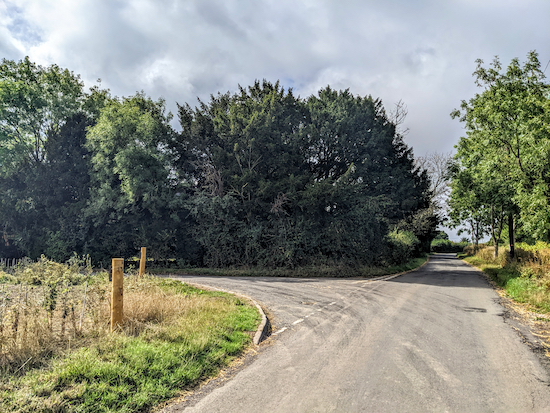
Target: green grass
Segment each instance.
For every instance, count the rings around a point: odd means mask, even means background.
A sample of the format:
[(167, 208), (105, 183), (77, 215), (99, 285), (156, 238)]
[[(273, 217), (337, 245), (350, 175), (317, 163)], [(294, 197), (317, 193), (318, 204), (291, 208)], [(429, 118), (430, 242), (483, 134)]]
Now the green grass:
[(403, 264), (387, 266), (340, 266), (336, 265), (316, 266), (306, 266), (294, 268), (278, 268), (274, 269), (264, 268), (233, 268), (223, 269), (201, 268), (156, 268), (146, 270), (153, 274), (164, 275), (168, 275), (172, 274), (177, 275), (203, 275), (226, 276), (255, 276), (278, 277), (335, 277), (339, 278), (352, 277), (373, 277), (393, 274), (411, 270), (419, 267), (427, 260), (427, 256), (413, 259)]
[[(37, 364), (40, 368), (0, 370), (0, 412), (129, 412), (146, 411), (217, 373), (219, 369), (227, 365), (247, 347), (260, 320), (259, 314), (255, 308), (226, 293), (203, 291), (174, 280), (151, 277), (140, 278), (130, 277), (125, 280), (125, 314), (130, 318), (123, 333), (104, 334), (84, 340), (85, 345), (52, 353), (49, 358)], [(184, 270), (185, 273), (226, 275), (309, 276), (360, 276), (371, 277), (397, 273), (417, 268), (426, 261), (426, 257), (412, 260), (406, 264), (388, 267), (310, 267), (292, 270)], [(152, 301), (148, 308), (141, 308), (147, 300)], [(180, 313), (181, 306), (187, 307)]]
[(182, 295), (189, 306), (183, 317), (172, 317), (170, 323), (154, 324), (144, 329), (136, 336), (120, 333), (106, 335), (88, 345), (52, 358), (44, 369), (33, 369), (22, 376), (4, 374), (0, 376), (0, 412), (131, 412), (144, 411), (176, 395), (207, 377), (211, 376), (241, 353), (250, 344), (250, 334), (257, 328), (260, 318), (256, 308), (242, 302), (237, 298), (226, 293), (202, 291), (173, 280), (157, 280), (150, 281), (166, 293)]
[(489, 261), (476, 255), (463, 258), (466, 261), (479, 268), (491, 277), (496, 284), (503, 288), (512, 299), (518, 302), (527, 304), (538, 311), (545, 312), (550, 312), (550, 291), (549, 274), (545, 274), (533, 275), (532, 267), (533, 263), (525, 263), (509, 262), (505, 260), (501, 260), (502, 263)]

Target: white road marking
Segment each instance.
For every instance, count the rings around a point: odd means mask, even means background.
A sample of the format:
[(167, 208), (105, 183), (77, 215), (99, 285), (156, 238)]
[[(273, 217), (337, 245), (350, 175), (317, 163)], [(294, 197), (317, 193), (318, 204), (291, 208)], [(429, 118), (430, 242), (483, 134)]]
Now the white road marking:
[(335, 302), (330, 302), (332, 303), (328, 304), (328, 306), (331, 306), (337, 303)]
[(299, 319), (292, 323), (294, 325), (298, 324), (304, 321), (304, 319), (302, 318), (300, 319)]
[(284, 327), (280, 329), (271, 335), (277, 335), (283, 332), (288, 328), (286, 327)]

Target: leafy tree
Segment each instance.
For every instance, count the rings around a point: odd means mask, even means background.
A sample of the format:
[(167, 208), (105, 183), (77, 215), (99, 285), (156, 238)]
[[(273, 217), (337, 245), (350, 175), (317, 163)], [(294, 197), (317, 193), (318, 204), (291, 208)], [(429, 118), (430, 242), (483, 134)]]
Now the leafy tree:
[(83, 85), (78, 76), (55, 65), (44, 67), (35, 64), (26, 58), (18, 62), (4, 59), (0, 67), (0, 220), (2, 224), (4, 244), (17, 245), (21, 252), (32, 257), (37, 257), (46, 252), (55, 259), (64, 259), (77, 245), (76, 236), (79, 232), (69, 228), (79, 225), (77, 217), (86, 201), (88, 188), (87, 152), (83, 146), (86, 129), (93, 121), (102, 97), (108, 94), (95, 86), (87, 95), (83, 90)]
[(23, 214), (19, 214), (18, 220), (26, 220), (27, 225), (19, 230), (19, 245), (25, 249), (26, 254), (34, 258), (44, 254), (58, 261), (64, 261), (70, 258), (73, 252), (82, 252), (87, 231), (82, 212), (89, 201), (90, 181), (90, 155), (86, 147), (86, 130), (93, 122), (84, 113), (78, 113), (67, 119), (57, 132), (51, 132), (44, 146), (46, 157), (43, 162), (27, 170), (25, 174), (26, 180), (25, 193), (32, 198), (33, 210), (28, 210)]
[[(381, 246), (390, 226), (427, 206), (427, 175), (414, 166), (411, 151), (396, 132), (396, 125), (389, 121), (380, 102), (370, 98), (353, 97), (349, 91), (337, 92), (327, 88), (303, 102), (277, 84), (262, 81), (235, 94), (218, 95), (194, 110), (187, 106), (181, 106), (179, 112), (182, 131), (176, 150), (179, 169), (191, 171), (199, 195), (191, 197), (189, 207), (195, 219), (195, 232), (206, 252), (205, 260), (213, 265), (297, 265), (313, 262), (373, 262), (381, 259), (385, 249)], [(235, 228), (232, 236), (227, 227)]]
[(353, 180), (361, 185), (362, 190), (372, 196), (383, 196), (392, 206), (388, 209), (392, 215), (388, 217), (395, 220), (403, 219), (412, 212), (422, 208), (427, 208), (429, 203), (427, 196), (429, 182), (425, 171), (415, 167), (411, 149), (406, 146), (401, 135), (396, 130), (396, 125), (390, 121), (386, 114), (381, 101), (369, 97), (354, 97), (348, 90), (337, 92), (328, 87), (319, 91), (319, 95), (310, 97), (307, 102), (311, 117), (311, 125), (308, 131), (308, 146), (307, 159), (316, 180), (329, 179), (337, 180), (341, 176), (353, 165)]
[(476, 194), (487, 200), (490, 196), (492, 203), (483, 202), (491, 218), (492, 236), (498, 238), (499, 229), (505, 224), (494, 217), (505, 215), (510, 232), (509, 237), (513, 242), (514, 236), (514, 217), (519, 213), (523, 227), (538, 238), (547, 238), (550, 227), (550, 210), (548, 202), (549, 166), (548, 157), (550, 146), (547, 126), (549, 113), (547, 109), (548, 89), (536, 52), (531, 52), (523, 66), (514, 58), (505, 71), (497, 57), (488, 69), (483, 67), (483, 61), (478, 60), (475, 73), (476, 83), (485, 89), (469, 101), (462, 101), (461, 110), (455, 110), (451, 115), (458, 118), (466, 124), (467, 136), (459, 142), (460, 158), (477, 157), (476, 162), (467, 161), (463, 166), (467, 169), (475, 167), (475, 171), (470, 175), (477, 177), (477, 187), (482, 193)]
[(84, 250), (105, 261), (115, 255), (126, 257), (134, 255), (140, 246), (149, 246), (154, 257), (175, 255), (191, 258), (186, 252), (193, 250), (192, 242), (186, 241), (184, 223), (186, 214), (182, 207), (186, 192), (172, 168), (170, 147), (175, 135), (169, 124), (171, 114), (166, 114), (163, 100), (154, 101), (141, 94), (121, 100), (113, 99), (102, 110), (98, 121), (87, 133), (87, 147), (92, 154), (91, 161), (93, 166), (91, 200), (85, 212), (90, 221), (91, 227)]
[[(175, 148), (180, 173), (185, 174), (186, 165), (191, 165), (197, 190), (205, 196), (196, 196), (190, 200), (197, 227), (197, 233), (201, 234), (202, 243), (207, 252), (207, 260), (222, 265), (274, 263), (288, 261), (290, 252), (284, 247), (287, 231), (292, 226), (288, 221), (291, 210), (296, 207), (297, 194), (310, 178), (300, 150), (301, 131), (306, 113), (302, 103), (278, 84), (264, 81), (256, 83), (247, 89), (241, 87), (238, 93), (213, 96), (209, 104), (201, 103), (200, 107), (193, 110), (187, 105), (180, 106), (179, 113), (182, 130), (178, 144)], [(242, 225), (242, 233), (230, 235), (223, 226), (210, 226), (211, 219), (200, 219), (215, 214), (215, 209), (231, 205), (233, 216)], [(219, 244), (236, 248), (241, 252), (214, 247)], [(241, 238), (251, 241), (235, 244), (233, 238)], [(215, 258), (208, 257), (223, 257), (226, 261), (222, 262)]]
[(498, 245), (501, 239), (503, 230), (509, 215), (516, 213), (517, 207), (513, 200), (514, 194), (513, 182), (507, 174), (508, 168), (506, 155), (497, 156), (498, 150), (496, 150), (492, 157), (482, 153), (475, 145), (475, 141), (462, 138), (457, 147), (456, 159), (459, 163), (453, 168), (453, 180), (450, 204), (453, 209), (450, 216), (458, 225), (462, 219), (469, 222), (472, 237), (475, 245), (484, 232), (489, 233), (495, 244), (495, 255), (498, 256)]
[(434, 240), (449, 240), (449, 235), (444, 231), (438, 231), (437, 235), (435, 236)]
[(44, 146), (49, 134), (57, 132), (67, 118), (79, 111), (84, 98), (83, 85), (79, 77), (65, 69), (61, 69), (56, 65), (52, 65), (46, 68), (32, 63), (27, 56), (24, 60), (17, 62), (3, 59), (0, 68), (0, 162), (3, 168), (30, 158), (34, 162), (44, 161), (46, 154)]
[[(459, 174), (455, 172), (453, 176), (452, 187), (449, 202), (449, 216), (450, 220), (449, 225), (452, 228), (457, 228), (464, 224), (468, 228), (465, 230), (471, 237), (476, 250), (478, 247), (479, 241), (485, 235), (489, 233), (489, 215), (485, 207), (481, 205), (469, 174), (465, 172)], [(459, 228), (459, 235), (463, 233), (465, 229)]]
[(163, 100), (153, 101), (142, 93), (121, 100), (96, 86), (86, 93), (78, 76), (57, 66), (41, 67), (26, 59), (20, 62), (3, 60), (0, 70), (0, 219), (5, 250), (16, 245), (21, 252), (34, 258), (43, 253), (62, 261), (73, 251), (91, 254), (95, 261), (107, 262), (114, 255), (129, 257), (146, 244), (154, 257), (172, 257), (213, 266), (243, 265), (290, 266), (318, 263), (377, 263), (401, 261), (422, 250), (434, 234), (437, 218), (430, 203), (429, 180), (425, 170), (415, 166), (411, 149), (404, 143), (399, 127), (404, 111), (387, 116), (381, 102), (370, 97), (355, 97), (348, 91), (333, 91), (328, 87), (307, 99), (301, 99), (278, 83), (258, 82), (233, 94), (219, 94), (193, 110), (187, 105), (179, 106), (180, 134), (173, 130)]

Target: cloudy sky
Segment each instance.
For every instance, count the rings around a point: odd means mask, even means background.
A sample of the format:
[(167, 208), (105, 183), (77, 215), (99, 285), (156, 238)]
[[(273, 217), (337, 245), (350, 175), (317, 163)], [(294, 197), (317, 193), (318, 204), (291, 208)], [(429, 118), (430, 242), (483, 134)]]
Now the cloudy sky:
[(524, 61), (529, 50), (537, 50), (544, 70), (550, 59), (550, 0), (223, 0), (0, 0), (0, 57), (18, 60), (28, 55), (31, 60), (43, 65), (55, 63), (80, 75), (89, 88), (99, 79), (114, 95), (127, 96), (141, 90), (156, 99), (163, 96), (173, 112), (177, 102), (195, 105), (198, 97), (204, 99), (217, 92), (235, 91), (238, 85), (248, 86), (256, 79), (278, 80), (304, 98), (328, 85), (337, 89), (349, 88), (353, 94), (380, 97), (388, 110), (400, 99), (408, 106), (408, 116), (404, 126), (410, 128), (406, 140), (417, 155), (451, 151), (462, 133), (461, 124), (448, 116), (451, 110), (477, 92), (472, 75), (477, 57), (489, 63), (496, 54), (506, 65), (514, 56)]

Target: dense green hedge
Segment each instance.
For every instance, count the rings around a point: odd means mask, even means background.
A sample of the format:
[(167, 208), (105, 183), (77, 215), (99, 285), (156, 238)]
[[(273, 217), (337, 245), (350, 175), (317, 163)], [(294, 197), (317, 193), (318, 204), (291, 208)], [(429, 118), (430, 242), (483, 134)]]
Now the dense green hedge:
[[(122, 99), (110, 97), (109, 92), (95, 88), (86, 94), (78, 76), (54, 66), (43, 68), (26, 60), (20, 62), (4, 61), (0, 68), (0, 119), (2, 142), (0, 146), (0, 220), (3, 230), (4, 248), (16, 246), (17, 254), (37, 258), (42, 254), (62, 262), (74, 253), (90, 255), (95, 263), (109, 264), (111, 257), (131, 257), (137, 255), (141, 246), (147, 246), (149, 258), (174, 260), (180, 265), (290, 267), (313, 264), (366, 264), (403, 261), (428, 250), (437, 220), (430, 206), (429, 182), (426, 171), (416, 168), (412, 153), (378, 99), (354, 96), (348, 91), (323, 90), (304, 100), (283, 89), (278, 83), (258, 82), (233, 94), (219, 94), (195, 108), (185, 105), (179, 106), (178, 117), (182, 130), (174, 130), (162, 99), (156, 102), (142, 94)], [(37, 107), (28, 107), (28, 97), (43, 97), (32, 102)]]
[(438, 253), (455, 253), (462, 252), (468, 244), (467, 242), (459, 242), (459, 243), (451, 241), (447, 239), (434, 239), (431, 244), (431, 251)]

